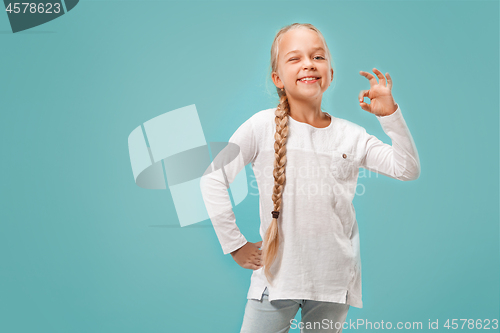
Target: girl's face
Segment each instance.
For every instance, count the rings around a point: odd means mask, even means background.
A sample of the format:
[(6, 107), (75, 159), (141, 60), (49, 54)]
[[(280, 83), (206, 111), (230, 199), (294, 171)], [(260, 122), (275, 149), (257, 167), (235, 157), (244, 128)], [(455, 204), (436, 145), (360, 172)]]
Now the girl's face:
[[(279, 45), (278, 64), (278, 72), (273, 72), (272, 77), (274, 84), (279, 88), (284, 88), (288, 97), (293, 99), (308, 100), (320, 98), (329, 86), (333, 78), (333, 70), (330, 66), (325, 47), (323, 42), (316, 32), (309, 29), (300, 29), (290, 30), (283, 35)], [(313, 77), (314, 79), (306, 81), (301, 79), (305, 77)]]

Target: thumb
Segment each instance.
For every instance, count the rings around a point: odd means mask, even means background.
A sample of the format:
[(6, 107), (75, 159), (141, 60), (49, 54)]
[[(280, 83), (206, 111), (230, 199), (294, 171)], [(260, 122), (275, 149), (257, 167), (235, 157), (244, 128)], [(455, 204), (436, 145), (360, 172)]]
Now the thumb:
[(260, 241), (254, 244), (259, 248), (262, 246), (262, 242), (264, 241)]
[(371, 105), (369, 104), (367, 104), (363, 102), (359, 104), (361, 105), (360, 106), (362, 109), (371, 113), (373, 113), (371, 109)]

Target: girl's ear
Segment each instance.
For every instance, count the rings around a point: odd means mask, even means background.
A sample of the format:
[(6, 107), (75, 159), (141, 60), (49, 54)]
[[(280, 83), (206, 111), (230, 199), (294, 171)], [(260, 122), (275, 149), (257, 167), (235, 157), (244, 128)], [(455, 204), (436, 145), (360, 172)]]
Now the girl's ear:
[(331, 81), (333, 81), (334, 77), (334, 72), (332, 68), (331, 70), (331, 74), (332, 78)]
[(277, 73), (275, 72), (274, 71), (271, 75), (273, 82), (274, 83), (276, 87), (280, 89), (284, 87), (284, 86)]

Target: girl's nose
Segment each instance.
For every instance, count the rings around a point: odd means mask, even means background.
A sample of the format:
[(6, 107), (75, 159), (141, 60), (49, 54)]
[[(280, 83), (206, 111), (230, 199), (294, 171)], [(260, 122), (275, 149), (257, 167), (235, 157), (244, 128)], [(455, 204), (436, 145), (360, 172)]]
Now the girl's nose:
[(309, 60), (306, 60), (303, 65), (304, 69), (310, 68), (312, 69), (314, 68), (314, 64)]

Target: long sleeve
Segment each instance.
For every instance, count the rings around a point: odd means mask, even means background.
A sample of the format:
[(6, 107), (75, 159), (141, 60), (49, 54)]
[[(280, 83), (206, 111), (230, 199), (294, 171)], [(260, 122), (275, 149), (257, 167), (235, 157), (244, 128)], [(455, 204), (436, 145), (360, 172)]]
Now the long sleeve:
[(252, 119), (251, 117), (239, 127), (231, 137), (228, 144), (215, 158), (199, 182), (204, 202), (215, 231), (221, 245), (224, 254), (230, 253), (238, 249), (247, 243), (246, 239), (240, 231), (237, 225), (228, 192), (229, 184), (233, 183), (236, 177), (247, 164), (253, 162), (257, 154), (257, 148)]
[(418, 178), (420, 174), (420, 163), (418, 153), (414, 141), (404, 119), (398, 104), (397, 110), (393, 113), (387, 116), (376, 116), (380, 123), (384, 131), (392, 139), (392, 146), (384, 143), (373, 135), (368, 134), (365, 129), (362, 135), (362, 143), (363, 157), (361, 161), (361, 167), (389, 177), (404, 181), (414, 180)]

